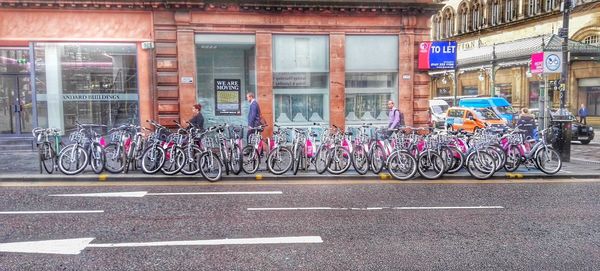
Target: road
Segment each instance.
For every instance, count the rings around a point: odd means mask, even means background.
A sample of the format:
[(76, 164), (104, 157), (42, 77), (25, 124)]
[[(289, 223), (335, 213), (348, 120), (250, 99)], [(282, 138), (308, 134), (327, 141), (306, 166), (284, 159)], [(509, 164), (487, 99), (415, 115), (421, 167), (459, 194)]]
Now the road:
[[(600, 265), (600, 202), (597, 197), (600, 193), (600, 180), (549, 180), (528, 180), (404, 182), (370, 180), (338, 181), (320, 181), (316, 180), (273, 182), (261, 181), (209, 183), (176, 182), (118, 183), (2, 183), (0, 189), (0, 270), (388, 270), (392, 269), (457, 270), (515, 270), (593, 270)], [(67, 244), (12, 244), (8, 243), (85, 238), (79, 248), (69, 248)], [(75, 211), (79, 213), (13, 213), (18, 211)], [(101, 195), (97, 193), (118, 193), (123, 192), (138, 193)], [(79, 194), (88, 193), (96, 193), (95, 198)]]

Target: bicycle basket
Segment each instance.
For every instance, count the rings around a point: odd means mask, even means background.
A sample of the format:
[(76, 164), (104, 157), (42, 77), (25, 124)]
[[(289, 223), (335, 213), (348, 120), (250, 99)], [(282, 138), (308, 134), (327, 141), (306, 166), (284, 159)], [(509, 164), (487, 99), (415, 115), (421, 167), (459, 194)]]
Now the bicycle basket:
[(203, 138), (202, 136), (201, 142), (202, 146), (207, 149), (212, 149), (217, 148), (219, 147), (217, 141), (218, 140), (215, 140), (214, 136), (210, 136), (206, 135)]
[(72, 142), (77, 142), (82, 143), (86, 141), (86, 137), (85, 134), (79, 131), (75, 131), (70, 134), (69, 139)]

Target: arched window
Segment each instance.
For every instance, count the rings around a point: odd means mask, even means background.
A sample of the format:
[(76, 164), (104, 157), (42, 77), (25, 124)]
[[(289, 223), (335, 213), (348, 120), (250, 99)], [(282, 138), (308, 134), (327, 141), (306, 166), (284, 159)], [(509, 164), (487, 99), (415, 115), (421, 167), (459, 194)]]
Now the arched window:
[(462, 3), (460, 6), (459, 11), (459, 33), (464, 33), (468, 32), (469, 28), (468, 23), (469, 12), (468, 7), (466, 3)]
[(600, 46), (600, 36), (598, 35), (590, 35), (586, 37), (581, 41), (586, 44)]
[(514, 20), (516, 16), (516, 9), (515, 9), (517, 5), (515, 4), (516, 0), (505, 0), (505, 21), (509, 22)]
[(435, 40), (440, 40), (441, 38), (442, 24), (441, 19), (441, 15), (437, 14), (439, 15), (434, 15), (432, 18), (432, 29), (433, 33), (432, 34), (432, 38)]
[(500, 1), (498, 0), (493, 0), (491, 4), (491, 24), (494, 25), (499, 25), (501, 22), (501, 8)]
[(482, 18), (481, 20), (482, 14), (482, 10), (481, 10), (479, 2), (476, 1), (473, 5), (471, 9), (472, 10), (471, 15), (472, 28), (473, 30), (477, 30), (481, 28), (482, 22)]
[(444, 11), (444, 33), (443, 37), (445, 38), (453, 36), (454, 28), (454, 13), (452, 9), (449, 8)]

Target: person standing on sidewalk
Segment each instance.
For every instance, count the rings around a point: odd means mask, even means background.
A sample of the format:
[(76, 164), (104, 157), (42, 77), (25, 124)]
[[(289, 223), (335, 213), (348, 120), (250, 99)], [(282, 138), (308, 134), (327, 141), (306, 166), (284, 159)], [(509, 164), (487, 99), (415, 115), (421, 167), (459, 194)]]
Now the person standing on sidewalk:
[(388, 130), (386, 134), (387, 134), (388, 138), (394, 132), (391, 130), (404, 126), (404, 118), (403, 113), (399, 111), (397, 107), (395, 107), (393, 100), (389, 100), (387, 105), (389, 110), (390, 110), (389, 115)]
[(578, 112), (578, 115), (580, 119), (580, 122), (584, 124), (585, 125), (587, 125), (587, 123), (586, 119), (588, 115), (588, 111), (584, 104), (581, 104), (581, 106)]
[(193, 126), (200, 129), (200, 130), (204, 130), (204, 118), (201, 112), (202, 106), (201, 104), (194, 104), (192, 110), (195, 115), (188, 121), (193, 125)]
[(248, 119), (247, 117), (249, 127), (247, 135), (247, 142), (248, 142), (250, 135), (255, 132), (255, 128), (261, 125), (261, 113), (260, 108), (256, 100), (255, 99), (254, 93), (250, 92), (245, 95), (249, 104), (249, 106)]
[(529, 114), (529, 110), (527, 108), (523, 108), (518, 120), (517, 125), (518, 128), (526, 131), (525, 136), (525, 138), (528, 138), (537, 139), (535, 133), (536, 128), (536, 124), (535, 119), (533, 115)]

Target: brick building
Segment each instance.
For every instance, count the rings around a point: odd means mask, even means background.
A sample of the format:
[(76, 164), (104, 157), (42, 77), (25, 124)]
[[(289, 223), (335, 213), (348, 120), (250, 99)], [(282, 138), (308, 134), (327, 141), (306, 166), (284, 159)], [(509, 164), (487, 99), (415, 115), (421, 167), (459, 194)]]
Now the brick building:
[[(247, 106), (244, 93), (255, 91), (265, 119), (272, 123), (301, 126), (320, 121), (341, 126), (366, 122), (385, 123), (385, 100), (397, 100), (408, 124), (421, 125), (427, 123), (427, 101), (429, 94), (429, 76), (416, 69), (417, 47), (420, 41), (429, 40), (431, 16), (443, 6), (426, 0), (340, 1), (69, 1), (14, 0), (0, 2), (0, 82), (3, 113), (0, 134), (27, 135), (33, 126), (47, 126), (68, 129), (74, 127), (74, 121), (101, 123), (111, 126), (127, 121), (154, 119), (171, 126), (173, 120), (185, 121), (191, 117), (193, 104), (201, 102), (208, 124), (223, 122), (245, 124)], [(229, 89), (216, 88), (217, 84), (235, 85)]]

